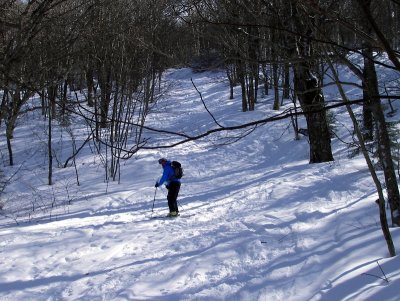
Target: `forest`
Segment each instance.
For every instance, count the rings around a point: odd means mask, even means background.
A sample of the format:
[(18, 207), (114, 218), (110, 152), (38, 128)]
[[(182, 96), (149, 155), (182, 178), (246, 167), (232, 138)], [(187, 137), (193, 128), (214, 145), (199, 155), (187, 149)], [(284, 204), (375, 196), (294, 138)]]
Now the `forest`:
[[(274, 0), (150, 0), (31, 0), (0, 0), (0, 89), (1, 93), (0, 120), (7, 146), (7, 161), (9, 166), (14, 166), (13, 137), (20, 117), (32, 111), (39, 111), (48, 124), (48, 186), (53, 182), (52, 124), (57, 123), (67, 127), (78, 116), (84, 118), (89, 129), (86, 142), (76, 146), (74, 154), (60, 165), (70, 166), (85, 143), (93, 141), (99, 151), (106, 148), (105, 170), (107, 180), (115, 181), (119, 178), (121, 161), (131, 158), (140, 150), (165, 149), (218, 133), (270, 123), (281, 118), (291, 118), (297, 135), (307, 135), (309, 142), (309, 164), (333, 161), (329, 112), (331, 108), (345, 107), (353, 124), (357, 146), (365, 158), (379, 197), (380, 221), (391, 255), (395, 254), (384, 206), (389, 205), (392, 224), (400, 225), (400, 199), (396, 160), (393, 156), (393, 140), (383, 107), (390, 105), (400, 97), (398, 81), (382, 82), (378, 80), (376, 67), (399, 72), (400, 3), (396, 0), (292, 0), (288, 1)], [(196, 136), (146, 126), (145, 122), (161, 91), (161, 76), (168, 68), (188, 66), (197, 72), (217, 69), (224, 70), (230, 86), (230, 98), (234, 99), (234, 88), (239, 86), (242, 112), (254, 111), (260, 96), (273, 92), (276, 116), (229, 127), (217, 123)], [(349, 84), (341, 81), (336, 65), (347, 66), (359, 81), (363, 94), (361, 98), (351, 99), (344, 93), (343, 86)], [(325, 101), (323, 92), (325, 75), (329, 72), (341, 95), (341, 99)], [(378, 178), (374, 157), (378, 158), (384, 175), (384, 184)], [(164, 144), (153, 143), (152, 136), (165, 135), (171, 138)], [(279, 112), (283, 102), (290, 102), (294, 105), (289, 111)], [(306, 128), (299, 128), (296, 119), (304, 115)], [(352, 110), (353, 105), (362, 106), (362, 116), (356, 115)], [(349, 58), (355, 54), (363, 58), (359, 65)], [(5, 179), (2, 190), (6, 189), (7, 183)]]
[[(0, 276), (0, 300), (241, 300), (329, 301), (338, 300), (398, 300), (400, 217), (400, 124), (399, 120), (400, 76), (400, 0), (0, 0), (0, 222), (2, 265)], [(182, 188), (178, 200), (181, 216), (175, 220), (165, 219), (167, 189), (154, 187), (155, 177), (160, 176), (158, 158), (181, 161), (183, 168)]]

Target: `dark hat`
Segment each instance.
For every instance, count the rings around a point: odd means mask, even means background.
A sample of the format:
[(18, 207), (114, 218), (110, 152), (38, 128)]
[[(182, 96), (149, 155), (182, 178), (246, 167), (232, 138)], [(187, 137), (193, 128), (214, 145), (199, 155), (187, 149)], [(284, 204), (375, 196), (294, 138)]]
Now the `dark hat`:
[(162, 158), (158, 160), (158, 163), (161, 164), (162, 164), (162, 163), (167, 161), (167, 159), (163, 158)]

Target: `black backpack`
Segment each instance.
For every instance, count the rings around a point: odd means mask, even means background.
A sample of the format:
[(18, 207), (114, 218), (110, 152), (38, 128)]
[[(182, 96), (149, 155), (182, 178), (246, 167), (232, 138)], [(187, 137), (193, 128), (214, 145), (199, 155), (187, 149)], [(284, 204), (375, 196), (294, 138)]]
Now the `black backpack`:
[(183, 169), (181, 163), (177, 161), (173, 161), (172, 160), (171, 165), (174, 170), (174, 178), (177, 179), (181, 179), (183, 175)]

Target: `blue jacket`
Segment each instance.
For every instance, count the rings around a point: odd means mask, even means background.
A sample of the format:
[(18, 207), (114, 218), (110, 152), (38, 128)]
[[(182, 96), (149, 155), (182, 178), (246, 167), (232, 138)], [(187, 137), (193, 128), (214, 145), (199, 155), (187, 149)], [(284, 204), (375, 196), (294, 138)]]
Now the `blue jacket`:
[(165, 182), (166, 185), (168, 185), (172, 182), (177, 181), (175, 182), (180, 182), (180, 179), (176, 179), (174, 175), (175, 175), (175, 173), (173, 168), (171, 165), (171, 161), (167, 161), (165, 165), (163, 167), (163, 174), (161, 178), (158, 182), (158, 183), (160, 186)]

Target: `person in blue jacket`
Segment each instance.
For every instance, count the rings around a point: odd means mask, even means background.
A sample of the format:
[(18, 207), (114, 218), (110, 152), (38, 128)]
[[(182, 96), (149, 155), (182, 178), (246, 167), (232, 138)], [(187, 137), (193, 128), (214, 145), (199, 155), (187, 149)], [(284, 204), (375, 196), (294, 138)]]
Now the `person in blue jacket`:
[(180, 179), (175, 178), (175, 173), (170, 161), (164, 158), (157, 160), (163, 169), (163, 173), (161, 178), (155, 185), (156, 188), (160, 186), (165, 183), (167, 190), (168, 188), (168, 193), (167, 197), (169, 209), (169, 213), (167, 216), (171, 217), (175, 217), (179, 215), (179, 212), (177, 204), (177, 200), (180, 189), (181, 184)]

